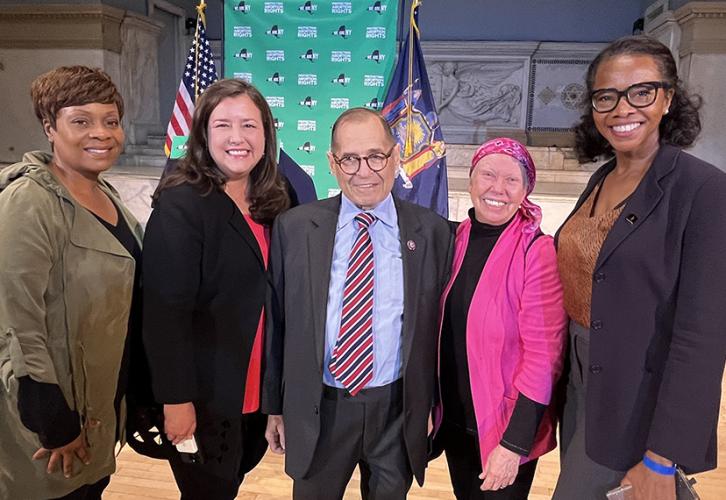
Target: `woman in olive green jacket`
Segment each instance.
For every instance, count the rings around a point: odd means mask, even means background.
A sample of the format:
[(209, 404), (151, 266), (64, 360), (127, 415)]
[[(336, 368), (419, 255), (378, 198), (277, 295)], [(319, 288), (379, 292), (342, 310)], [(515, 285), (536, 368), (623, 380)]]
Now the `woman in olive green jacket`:
[(115, 467), (114, 448), (123, 427), (120, 381), (135, 282), (136, 259), (140, 256), (141, 227), (122, 204), (115, 190), (98, 176), (116, 161), (125, 140), (121, 125), (124, 104), (109, 76), (99, 70), (79, 66), (59, 68), (37, 78), (31, 90), (36, 113), (50, 142), (53, 154), (27, 153), (21, 162), (0, 171), (0, 499), (99, 499)]

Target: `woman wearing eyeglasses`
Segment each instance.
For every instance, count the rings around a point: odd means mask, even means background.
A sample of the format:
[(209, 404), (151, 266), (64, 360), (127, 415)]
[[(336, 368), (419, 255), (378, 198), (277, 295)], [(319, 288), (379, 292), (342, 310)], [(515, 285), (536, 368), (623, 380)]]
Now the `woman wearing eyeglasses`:
[(691, 473), (713, 469), (716, 464), (716, 430), (726, 347), (724, 287), (726, 280), (726, 207), (720, 200), (726, 190), (726, 174), (681, 149), (692, 144), (700, 131), (700, 97), (689, 97), (677, 75), (676, 64), (667, 46), (643, 36), (619, 39), (604, 49), (591, 64), (586, 77), (591, 106), (576, 129), (578, 156), (583, 160), (605, 155), (615, 156), (591, 176), (590, 182), (558, 234), (558, 260), (570, 326), (569, 376), (562, 423), (561, 461), (562, 469), (554, 496), (556, 500), (605, 499), (606, 492), (622, 484), (631, 484), (635, 500), (675, 500), (674, 464)]

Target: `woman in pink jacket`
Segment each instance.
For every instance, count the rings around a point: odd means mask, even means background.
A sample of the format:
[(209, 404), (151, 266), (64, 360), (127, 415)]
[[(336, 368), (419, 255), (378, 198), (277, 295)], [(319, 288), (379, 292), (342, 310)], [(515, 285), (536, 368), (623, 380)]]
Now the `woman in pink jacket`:
[(541, 209), (527, 198), (535, 185), (535, 168), (533, 160), (523, 145), (511, 139), (499, 138), (483, 144), (474, 155), (470, 172), (470, 192), (473, 204), (469, 217), (458, 226), (452, 275), (441, 301), (443, 316), (440, 339), (440, 375), (441, 402), (435, 413), (436, 447), (445, 451), (456, 499), (526, 499), (533, 480), (537, 458), (555, 447), (553, 414), (547, 410), (554, 385), (561, 371), (566, 320), (553, 240), (540, 231)]

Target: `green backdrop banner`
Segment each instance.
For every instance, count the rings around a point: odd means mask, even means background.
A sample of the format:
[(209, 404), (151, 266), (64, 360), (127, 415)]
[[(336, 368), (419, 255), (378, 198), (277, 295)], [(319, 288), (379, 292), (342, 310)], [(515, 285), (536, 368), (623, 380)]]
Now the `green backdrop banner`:
[(245, 79), (256, 86), (266, 98), (275, 117), (280, 145), (313, 178), (319, 198), (337, 193), (337, 183), (329, 170), (326, 155), (328, 149), (332, 124), (339, 114), (350, 107), (367, 106), (377, 110), (381, 108), (395, 61), (398, 0), (308, 1), (253, 1), (225, 0), (225, 20), (224, 59), (225, 77)]

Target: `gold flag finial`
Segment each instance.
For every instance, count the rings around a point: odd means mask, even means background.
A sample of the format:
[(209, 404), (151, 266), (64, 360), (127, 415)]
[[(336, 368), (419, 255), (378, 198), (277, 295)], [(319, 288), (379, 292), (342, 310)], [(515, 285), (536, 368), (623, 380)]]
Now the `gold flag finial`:
[(193, 87), (195, 100), (198, 98), (202, 91), (199, 85), (199, 70), (200, 66), (199, 61), (200, 52), (199, 41), (199, 35), (200, 23), (206, 27), (206, 20), (204, 12), (207, 6), (204, 0), (200, 0), (200, 2), (196, 9), (198, 13), (198, 19), (196, 25), (194, 37), (195, 55), (195, 74), (193, 78)]
[(198, 14), (201, 18), (203, 23), (206, 25), (205, 10), (207, 6), (205, 0), (200, 0), (199, 4), (196, 8)]

